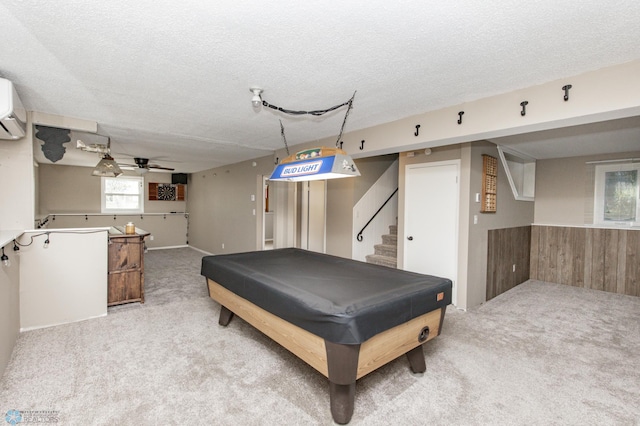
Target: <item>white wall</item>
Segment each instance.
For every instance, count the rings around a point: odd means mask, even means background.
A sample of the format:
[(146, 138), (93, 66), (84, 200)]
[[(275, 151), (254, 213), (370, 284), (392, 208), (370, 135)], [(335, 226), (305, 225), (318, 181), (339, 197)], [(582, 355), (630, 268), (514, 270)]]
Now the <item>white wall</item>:
[(19, 257), (14, 255), (12, 248), (12, 243), (4, 247), (5, 253), (10, 258), (10, 266), (6, 266), (0, 263), (0, 379), (9, 361), (18, 336), (20, 327), (19, 318), (20, 313), (19, 309), (20, 261)]
[[(398, 159), (391, 164), (391, 165), (353, 207), (353, 224), (354, 234), (358, 233), (363, 228), (376, 212), (394, 192), (398, 187)], [(361, 235), (361, 241), (356, 240), (358, 235), (352, 235), (352, 259), (366, 261), (366, 256), (375, 253), (374, 245), (382, 243), (381, 235), (389, 234), (389, 226), (397, 224), (398, 209), (397, 192), (368, 225)]]
[[(528, 201), (516, 201), (512, 192), (502, 162), (498, 160), (497, 199), (497, 208), (495, 213), (481, 213), (481, 203), (475, 201), (475, 194), (481, 193), (482, 185), (482, 154), (488, 154), (498, 159), (498, 151), (494, 144), (486, 142), (479, 142), (471, 145), (470, 185), (466, 200), (469, 210), (467, 218), (468, 237), (467, 282), (467, 303), (470, 308), (486, 301), (487, 256), (488, 250), (488, 230), (532, 225), (534, 218), (534, 202)], [(474, 216), (478, 216), (478, 221), (474, 224)]]
[[(0, 182), (2, 186), (0, 193), (0, 234), (4, 245), (24, 230), (32, 228), (34, 219), (35, 191), (31, 117), (29, 113), (26, 137), (18, 140), (0, 140)], [(20, 260), (14, 255), (11, 244), (5, 247), (6, 254), (10, 257), (12, 265), (8, 268), (0, 265), (0, 377), (6, 367), (16, 342), (19, 331), (19, 308)]]
[(151, 249), (173, 247), (182, 247), (187, 246), (188, 240), (188, 216), (183, 213), (177, 214), (166, 213), (168, 214), (118, 215), (76, 215), (59, 215), (49, 216), (48, 228), (84, 228), (107, 227), (116, 226), (123, 227), (129, 222), (133, 222), (135, 226), (152, 234), (145, 239), (145, 246)]
[(2, 187), (0, 194), (0, 231), (29, 229), (33, 227), (35, 199), (34, 168), (32, 141), (32, 127), (29, 120), (27, 127), (27, 133), (24, 138), (17, 140), (0, 140), (0, 183)]
[[(171, 174), (151, 172), (144, 175), (144, 215), (116, 215), (100, 216), (101, 208), (101, 178), (91, 176), (91, 168), (83, 167), (41, 164), (39, 168), (39, 217), (56, 214), (56, 221), (50, 220), (47, 227), (67, 228), (123, 226), (131, 220), (138, 227), (151, 233), (153, 237), (145, 239), (145, 244), (150, 248), (185, 246), (188, 241), (188, 220), (184, 214), (173, 215), (169, 212), (186, 212), (187, 201), (157, 201), (148, 199), (148, 186), (149, 182), (162, 183), (171, 183)], [(189, 198), (189, 189), (187, 185), (185, 198)], [(65, 216), (61, 214), (82, 214), (78, 216)], [(170, 213), (167, 215), (154, 216), (158, 213)], [(127, 172), (128, 175), (137, 176), (134, 172)], [(85, 218), (84, 213), (90, 214)]]
[(47, 229), (50, 245), (45, 249), (44, 242), (48, 236), (42, 230), (25, 232), (18, 240), (23, 245), (18, 253), (20, 258), (20, 330), (28, 330), (84, 320), (107, 315), (108, 237), (107, 228), (84, 229)]
[[(553, 159), (539, 160), (536, 166), (536, 189), (535, 212), (535, 223), (540, 224), (563, 225), (578, 225), (593, 224), (594, 194), (594, 175), (595, 165), (586, 163), (594, 161), (602, 161), (631, 158), (640, 158), (640, 151), (635, 152)], [(640, 140), (637, 144), (640, 148)]]
[[(632, 95), (640, 92), (640, 61), (634, 61), (550, 82), (503, 94), (477, 100), (401, 119), (396, 121), (345, 133), (343, 148), (355, 158), (408, 151), (489, 139), (503, 136), (527, 133), (534, 131), (558, 128), (640, 115), (640, 97)], [(564, 102), (561, 87), (569, 82), (573, 85), (570, 102)], [(333, 146), (335, 142), (334, 136), (312, 142), (314, 146)], [(528, 100), (526, 117), (521, 116), (519, 103), (524, 100)], [(465, 111), (463, 125), (457, 125), (458, 111)], [(291, 152), (298, 151), (300, 147), (309, 147), (307, 143), (291, 147)], [(422, 125), (418, 137), (414, 136), (416, 124)], [(276, 151), (276, 156), (285, 157), (284, 149)], [(361, 140), (365, 140), (364, 150), (359, 149)]]
[[(220, 254), (255, 250), (262, 245), (262, 210), (264, 206), (264, 200), (262, 196), (262, 175), (270, 175), (274, 167), (273, 158), (270, 156), (191, 174), (189, 180), (189, 194), (187, 205), (190, 217), (189, 224), (189, 245), (209, 253)], [(279, 232), (276, 222), (275, 233)], [(273, 195), (277, 197), (277, 189)]]
[[(475, 203), (475, 194), (481, 192), (482, 162), (482, 154), (488, 154), (498, 158), (497, 147), (490, 142), (480, 141), (472, 144), (464, 144), (446, 147), (434, 148), (428, 156), (421, 151), (410, 157), (405, 153), (400, 155), (400, 159), (398, 232), (400, 237), (404, 234), (405, 176), (404, 172), (406, 165), (460, 159), (461, 163), (460, 186), (458, 260), (458, 283), (457, 306), (463, 310), (483, 303), (486, 299), (486, 291), (488, 230), (528, 225), (533, 222), (534, 206), (532, 202), (514, 200), (505, 172), (500, 162), (498, 174), (498, 208), (496, 213), (486, 214), (480, 212), (480, 203)], [(404, 268), (404, 244), (398, 244), (398, 268)], [(474, 223), (474, 216), (478, 216), (478, 223)]]

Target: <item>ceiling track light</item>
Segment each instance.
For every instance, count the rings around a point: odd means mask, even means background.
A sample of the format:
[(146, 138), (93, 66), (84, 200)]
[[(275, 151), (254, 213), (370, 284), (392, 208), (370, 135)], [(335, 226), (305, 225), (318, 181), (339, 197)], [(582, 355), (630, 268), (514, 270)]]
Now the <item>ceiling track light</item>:
[(250, 87), (249, 91), (253, 93), (253, 96), (251, 100), (253, 108), (258, 108), (262, 105), (262, 101), (261, 94), (264, 90), (258, 87)]

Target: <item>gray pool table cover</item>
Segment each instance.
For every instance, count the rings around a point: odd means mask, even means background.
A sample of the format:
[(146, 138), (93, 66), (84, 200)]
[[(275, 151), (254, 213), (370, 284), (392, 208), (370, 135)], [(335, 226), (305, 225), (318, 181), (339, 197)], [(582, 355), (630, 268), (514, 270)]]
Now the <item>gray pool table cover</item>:
[[(410, 272), (295, 248), (281, 249), (221, 255), (205, 256), (202, 260), (201, 274), (265, 310), (330, 342), (342, 344), (360, 344), (381, 332), (451, 303), (452, 282), (448, 279)], [(438, 293), (445, 295), (438, 301)]]

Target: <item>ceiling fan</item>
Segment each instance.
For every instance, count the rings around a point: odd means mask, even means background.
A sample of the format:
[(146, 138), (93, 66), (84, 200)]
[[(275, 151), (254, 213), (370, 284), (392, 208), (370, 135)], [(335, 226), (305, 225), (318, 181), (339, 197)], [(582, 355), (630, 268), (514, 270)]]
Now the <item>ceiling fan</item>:
[(156, 164), (150, 164), (147, 158), (136, 157), (133, 159), (135, 164), (116, 163), (111, 155), (110, 138), (107, 137), (107, 144), (95, 143), (88, 144), (79, 139), (78, 138), (76, 148), (86, 152), (98, 153), (102, 158), (98, 166), (106, 167), (104, 163), (108, 163), (109, 170), (101, 171), (102, 172), (94, 171), (93, 174), (97, 176), (117, 176), (122, 173), (119, 166), (122, 166), (123, 168), (135, 170), (139, 174), (144, 174), (151, 170), (161, 170), (174, 171), (174, 168), (166, 167)]
[(142, 174), (147, 173), (150, 169), (157, 170), (161, 170), (174, 171), (175, 169), (173, 168), (161, 166), (157, 164), (150, 164), (149, 159), (145, 158), (135, 157), (134, 159), (135, 165), (131, 164), (125, 164), (117, 163), (121, 166), (126, 167), (130, 167), (134, 168), (137, 173)]

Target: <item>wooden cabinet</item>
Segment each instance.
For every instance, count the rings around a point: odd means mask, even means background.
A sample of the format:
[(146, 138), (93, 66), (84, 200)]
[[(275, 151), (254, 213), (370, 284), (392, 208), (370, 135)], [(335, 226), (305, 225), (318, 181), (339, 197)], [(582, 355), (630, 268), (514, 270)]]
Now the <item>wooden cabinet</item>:
[(108, 306), (133, 302), (144, 303), (144, 238), (150, 234), (138, 228), (135, 229), (135, 234), (127, 235), (123, 227), (112, 227), (109, 233), (108, 262)]

